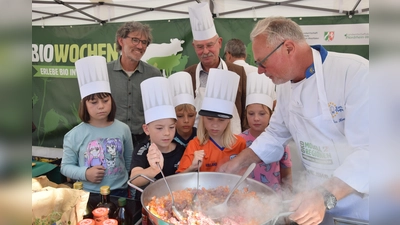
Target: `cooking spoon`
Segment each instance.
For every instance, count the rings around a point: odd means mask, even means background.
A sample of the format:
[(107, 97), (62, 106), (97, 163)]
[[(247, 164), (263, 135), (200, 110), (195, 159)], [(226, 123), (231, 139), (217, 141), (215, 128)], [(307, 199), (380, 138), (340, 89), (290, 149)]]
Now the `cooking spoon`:
[(226, 212), (228, 208), (227, 202), (229, 200), (233, 193), (239, 186), (249, 175), (254, 169), (256, 165), (256, 163), (252, 163), (247, 169), (239, 180), (230, 192), (224, 202), (218, 205), (211, 207), (208, 211), (208, 216), (213, 220), (221, 218)]
[(195, 212), (196, 209), (199, 209), (199, 204), (197, 196), (199, 188), (199, 180), (200, 166), (201, 160), (198, 160), (197, 177), (197, 182), (196, 191), (193, 197), (192, 202), (192, 208)]
[(157, 164), (159, 168), (166, 185), (170, 193), (172, 202), (172, 211), (174, 216), (180, 221), (181, 221), (185, 218), (182, 215), (175, 206), (175, 204), (174, 197), (169, 185), (168, 184), (168, 183), (160, 166), (158, 162), (155, 163)]

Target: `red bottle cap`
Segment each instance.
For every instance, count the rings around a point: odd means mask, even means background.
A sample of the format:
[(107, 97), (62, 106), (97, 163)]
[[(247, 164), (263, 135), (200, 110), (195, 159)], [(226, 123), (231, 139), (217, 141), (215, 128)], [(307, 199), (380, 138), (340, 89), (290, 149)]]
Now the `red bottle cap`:
[(104, 221), (103, 220), (103, 225), (118, 225), (118, 221), (114, 219), (108, 219)]
[(96, 217), (100, 217), (105, 215), (109, 215), (108, 214), (109, 209), (104, 207), (100, 207), (95, 209), (92, 211), (93, 216)]
[(95, 223), (96, 222), (92, 219), (85, 219), (81, 220), (79, 223), (78, 221), (78, 225), (94, 225)]

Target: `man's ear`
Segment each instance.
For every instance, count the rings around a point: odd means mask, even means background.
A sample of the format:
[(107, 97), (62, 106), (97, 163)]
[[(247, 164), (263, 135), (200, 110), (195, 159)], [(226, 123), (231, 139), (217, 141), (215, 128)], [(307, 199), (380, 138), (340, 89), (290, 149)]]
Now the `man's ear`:
[(284, 45), (285, 51), (289, 54), (293, 54), (295, 49), (295, 45), (293, 41), (289, 40), (285, 41)]
[(147, 135), (149, 135), (149, 128), (147, 124), (143, 124), (142, 126), (143, 130), (146, 134)]
[(123, 38), (122, 37), (118, 37), (117, 40), (120, 46), (123, 46), (123, 42), (122, 44), (123, 41)]

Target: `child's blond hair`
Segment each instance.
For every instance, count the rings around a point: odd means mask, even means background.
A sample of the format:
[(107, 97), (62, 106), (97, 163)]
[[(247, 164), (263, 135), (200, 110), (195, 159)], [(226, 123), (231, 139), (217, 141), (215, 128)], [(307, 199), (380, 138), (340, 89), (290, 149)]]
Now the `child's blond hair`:
[(182, 111), (190, 113), (195, 113), (195, 114), (197, 113), (195, 107), (191, 104), (181, 104), (175, 107), (175, 111), (176, 113)]
[[(231, 128), (231, 119), (229, 119), (229, 122), (227, 126), (222, 135), (222, 143), (223, 147), (230, 149), (231, 149), (236, 142), (237, 139), (235, 135), (232, 133)], [(204, 122), (204, 116), (199, 116), (199, 121), (197, 131), (197, 138), (199, 139), (200, 145), (202, 145), (206, 144), (209, 139), (209, 135), (207, 130), (205, 129)]]

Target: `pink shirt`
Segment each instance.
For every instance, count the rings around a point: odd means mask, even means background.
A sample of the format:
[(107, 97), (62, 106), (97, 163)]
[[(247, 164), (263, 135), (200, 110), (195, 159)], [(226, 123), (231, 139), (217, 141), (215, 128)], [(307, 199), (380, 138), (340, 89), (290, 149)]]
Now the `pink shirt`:
[[(256, 167), (253, 171), (250, 176), (254, 179), (263, 183), (272, 188), (274, 191), (279, 192), (281, 191), (281, 183), (280, 168), (288, 168), (292, 167), (292, 164), (290, 155), (290, 151), (287, 145), (284, 150), (284, 154), (282, 158), (279, 162), (269, 163), (271, 164), (265, 164), (264, 162), (258, 163)], [(239, 135), (246, 140), (246, 147), (250, 146), (256, 138), (250, 134), (249, 129), (244, 131)]]

